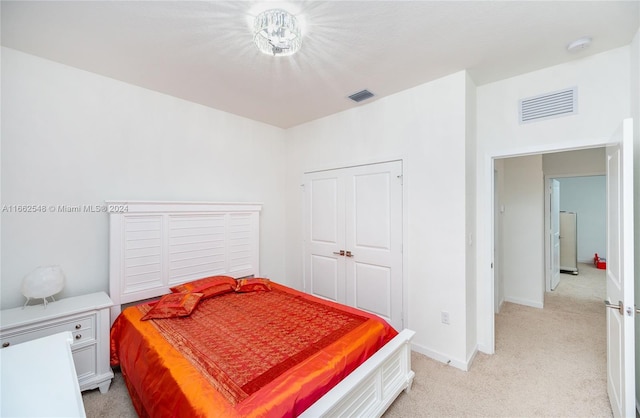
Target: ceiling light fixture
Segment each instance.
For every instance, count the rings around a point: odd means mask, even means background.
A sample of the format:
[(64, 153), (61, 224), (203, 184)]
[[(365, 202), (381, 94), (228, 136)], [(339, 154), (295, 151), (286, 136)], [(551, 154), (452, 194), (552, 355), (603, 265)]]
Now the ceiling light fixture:
[(294, 54), (300, 49), (301, 43), (301, 31), (296, 17), (284, 10), (280, 9), (271, 9), (261, 13), (254, 19), (254, 41), (259, 50), (266, 54), (276, 56), (289, 56)]

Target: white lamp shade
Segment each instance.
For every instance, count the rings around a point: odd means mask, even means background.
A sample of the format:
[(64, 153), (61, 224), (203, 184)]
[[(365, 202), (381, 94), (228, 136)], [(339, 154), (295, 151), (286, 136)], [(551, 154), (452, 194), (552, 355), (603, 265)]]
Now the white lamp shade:
[(22, 285), (22, 293), (27, 299), (40, 298), (46, 298), (54, 295), (60, 292), (64, 286), (65, 276), (60, 266), (55, 265), (53, 266), (47, 266), (39, 267), (23, 278)]

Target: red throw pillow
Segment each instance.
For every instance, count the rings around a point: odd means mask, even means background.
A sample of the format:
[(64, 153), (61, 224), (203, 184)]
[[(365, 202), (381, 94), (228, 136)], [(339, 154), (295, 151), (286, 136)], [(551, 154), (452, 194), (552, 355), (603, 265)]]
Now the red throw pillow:
[(218, 295), (235, 291), (236, 285), (236, 281), (232, 276), (213, 276), (200, 279), (178, 285), (169, 289), (174, 293), (185, 293), (194, 292), (203, 294), (203, 299), (205, 299)]
[(266, 291), (271, 291), (270, 280), (265, 278), (249, 278), (247, 279), (241, 279), (237, 280), (237, 285), (235, 289), (236, 292), (245, 293), (243, 292)]
[(203, 295), (202, 293), (173, 293), (162, 296), (153, 306), (141, 319), (142, 320), (180, 317), (189, 316), (196, 307)]

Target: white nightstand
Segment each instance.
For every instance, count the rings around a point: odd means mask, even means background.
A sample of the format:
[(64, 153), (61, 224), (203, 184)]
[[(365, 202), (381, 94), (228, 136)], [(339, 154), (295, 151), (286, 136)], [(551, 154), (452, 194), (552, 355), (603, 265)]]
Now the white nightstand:
[(47, 304), (46, 309), (42, 304), (0, 311), (0, 346), (4, 348), (13, 345), (66, 331), (72, 332), (73, 340), (71, 349), (79, 384), (81, 390), (85, 390), (99, 388), (102, 393), (106, 393), (114, 376), (110, 364), (110, 321), (109, 308), (114, 304), (104, 291), (92, 294), (62, 299)]

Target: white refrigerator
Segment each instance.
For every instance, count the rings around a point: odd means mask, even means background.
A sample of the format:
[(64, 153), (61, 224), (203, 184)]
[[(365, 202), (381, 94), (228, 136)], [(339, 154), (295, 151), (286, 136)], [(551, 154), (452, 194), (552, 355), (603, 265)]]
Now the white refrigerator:
[(560, 271), (567, 273), (578, 274), (577, 257), (577, 214), (574, 212), (560, 211)]

